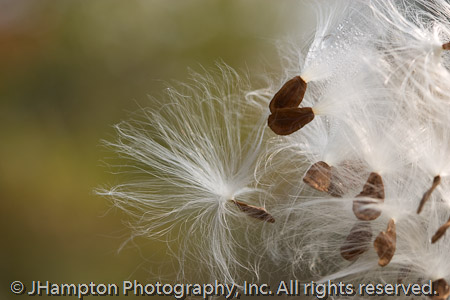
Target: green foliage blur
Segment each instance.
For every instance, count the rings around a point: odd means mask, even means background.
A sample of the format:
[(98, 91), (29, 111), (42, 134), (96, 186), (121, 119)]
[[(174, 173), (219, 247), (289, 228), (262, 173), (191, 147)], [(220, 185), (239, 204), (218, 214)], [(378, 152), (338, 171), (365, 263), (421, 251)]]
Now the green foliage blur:
[(101, 145), (101, 139), (114, 139), (113, 125), (141, 106), (151, 105), (149, 95), (163, 98), (165, 85), (172, 80), (187, 81), (189, 68), (202, 73), (202, 67), (212, 70), (219, 59), (239, 70), (245, 70), (255, 78), (269, 67), (276, 69), (278, 62), (275, 41), (289, 34), (292, 26), (298, 24), (298, 1), (248, 0), (104, 0), (77, 1), (73, 0), (0, 0), (0, 196), (1, 200), (0, 219), (1, 236), (0, 259), (1, 280), (0, 299), (24, 299), (27, 295), (15, 296), (9, 290), (9, 283), (19, 279), (27, 285), (33, 280), (50, 281), (56, 283), (120, 283), (124, 280), (138, 280), (142, 282), (173, 281), (177, 265), (172, 265), (164, 242), (139, 239), (129, 243), (118, 253), (119, 248), (131, 235), (123, 221), (127, 219), (106, 200), (95, 195), (93, 191), (96, 187), (119, 182), (102, 160), (115, 155)]

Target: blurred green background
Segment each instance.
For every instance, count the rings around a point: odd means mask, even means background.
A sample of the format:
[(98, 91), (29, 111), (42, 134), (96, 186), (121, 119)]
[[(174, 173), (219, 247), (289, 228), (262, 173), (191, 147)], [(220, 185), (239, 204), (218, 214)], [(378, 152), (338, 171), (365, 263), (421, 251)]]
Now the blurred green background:
[(175, 80), (186, 81), (189, 67), (201, 73), (202, 66), (210, 70), (219, 59), (239, 70), (248, 70), (255, 82), (267, 70), (277, 70), (279, 62), (276, 53), (276, 40), (300, 32), (300, 27), (307, 23), (301, 16), (306, 11), (299, 1), (289, 0), (98, 0), (92, 1), (58, 0), (0, 0), (0, 194), (1, 200), (0, 221), (1, 235), (0, 260), (1, 274), (0, 299), (23, 299), (27, 295), (15, 296), (9, 290), (9, 283), (19, 279), (29, 286), (32, 280), (51, 281), (57, 283), (119, 283), (123, 280), (153, 281), (158, 280), (172, 281), (174, 271), (164, 243), (141, 239), (129, 244), (119, 253), (119, 248), (130, 235), (121, 212), (113, 209), (108, 201), (95, 195), (92, 190), (102, 185), (118, 183), (120, 179), (111, 174), (101, 160), (115, 155), (101, 146), (100, 139), (112, 139), (114, 135), (111, 125), (127, 118), (127, 113), (150, 104), (147, 95), (160, 96), (168, 81)]

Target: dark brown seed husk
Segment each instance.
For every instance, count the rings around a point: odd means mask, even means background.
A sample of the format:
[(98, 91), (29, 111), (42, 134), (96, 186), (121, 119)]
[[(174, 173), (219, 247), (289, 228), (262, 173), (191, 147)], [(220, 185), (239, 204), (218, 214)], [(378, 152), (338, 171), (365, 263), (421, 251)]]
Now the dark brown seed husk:
[(396, 247), (396, 229), (395, 222), (392, 218), (388, 224), (386, 231), (382, 231), (377, 237), (374, 242), (374, 247), (378, 255), (379, 259), (378, 264), (383, 267), (389, 264), (395, 253)]
[(368, 197), (377, 201), (363, 200), (353, 200), (353, 211), (356, 217), (361, 220), (367, 221), (374, 220), (381, 215), (381, 211), (377, 209), (369, 208), (362, 208), (363, 206), (375, 203), (383, 203), (385, 196), (384, 189), (384, 185), (382, 179), (380, 175), (374, 172), (372, 172), (369, 177), (365, 184), (361, 193), (355, 197)]
[(369, 249), (370, 244), (372, 237), (372, 231), (370, 223), (358, 221), (352, 228), (344, 243), (340, 249), (341, 256), (345, 259), (349, 261), (353, 261), (357, 259), (361, 255)]
[(336, 173), (336, 168), (329, 166), (326, 162), (320, 161), (311, 166), (308, 170), (303, 179), (303, 181), (311, 187), (319, 191), (326, 192), (332, 196), (337, 197), (342, 197), (343, 191), (342, 182)]
[(432, 243), (435, 243), (437, 241), (445, 234), (447, 230), (450, 226), (450, 217), (449, 220), (438, 229), (432, 238)]
[(432, 282), (433, 290), (435, 295), (429, 297), (433, 300), (446, 300), (450, 295), (450, 289), (445, 279), (442, 278)]
[(320, 161), (313, 164), (309, 169), (302, 180), (311, 187), (319, 191), (328, 192), (330, 187), (331, 175), (331, 168), (326, 162)]
[(268, 213), (264, 208), (251, 205), (245, 203), (240, 201), (235, 200), (231, 200), (240, 210), (249, 216), (255, 218), (259, 220), (265, 221), (270, 223), (274, 223), (275, 221), (271, 214)]
[(275, 133), (279, 135), (288, 135), (300, 129), (307, 124), (313, 120), (315, 116), (312, 108), (307, 107), (305, 108), (282, 108), (277, 110), (270, 115), (268, 119), (268, 125), (272, 130)]
[(441, 177), (438, 175), (434, 177), (432, 185), (424, 194), (420, 202), (419, 206), (417, 210), (417, 214), (420, 214), (425, 204), (429, 199), (430, 198), (432, 193), (435, 189), (440, 183), (441, 181)]
[(442, 47), (444, 50), (450, 50), (450, 41), (449, 43), (443, 44)]
[(296, 76), (290, 80), (285, 83), (281, 88), (274, 96), (269, 105), (270, 111), (272, 113), (278, 109), (283, 108), (295, 108), (299, 106), (304, 97), (305, 91), (306, 93), (307, 84), (300, 76)]

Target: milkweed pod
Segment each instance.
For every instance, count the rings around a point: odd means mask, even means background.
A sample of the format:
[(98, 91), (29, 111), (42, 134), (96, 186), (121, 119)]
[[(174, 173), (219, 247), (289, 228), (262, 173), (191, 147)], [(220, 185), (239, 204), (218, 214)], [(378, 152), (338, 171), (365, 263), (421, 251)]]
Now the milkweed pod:
[(357, 259), (361, 255), (369, 249), (370, 242), (372, 238), (372, 231), (370, 223), (366, 222), (362, 222), (358, 221), (352, 228), (344, 243), (340, 249), (341, 256), (345, 259), (349, 261), (353, 261)]
[(296, 76), (285, 83), (281, 88), (274, 96), (271, 101), (269, 105), (270, 111), (272, 113), (278, 109), (283, 108), (295, 108), (299, 106), (304, 97), (305, 91), (306, 93), (307, 83), (300, 76)]
[(365, 197), (372, 198), (376, 201), (364, 200), (353, 200), (353, 211), (355, 215), (358, 219), (366, 221), (373, 220), (377, 218), (381, 215), (381, 211), (377, 209), (371, 208), (362, 208), (363, 206), (368, 205), (374, 203), (380, 203), (384, 202), (385, 195), (384, 190), (384, 185), (382, 179), (380, 175), (374, 172), (372, 172), (369, 177), (365, 184), (361, 193), (355, 197)]
[(272, 130), (275, 133), (279, 135), (288, 135), (300, 129), (304, 126), (309, 123), (313, 120), (315, 116), (312, 108), (307, 107), (305, 108), (282, 108), (277, 110), (272, 114), (268, 117), (268, 125)]
[(396, 228), (394, 219), (391, 219), (388, 224), (386, 231), (382, 231), (377, 237), (374, 242), (374, 247), (379, 257), (378, 264), (383, 267), (389, 264), (395, 253), (396, 247)]
[(251, 205), (245, 203), (240, 201), (235, 200), (231, 200), (240, 210), (249, 216), (255, 218), (259, 220), (265, 221), (270, 223), (274, 223), (275, 221), (271, 214), (268, 213), (264, 208)]

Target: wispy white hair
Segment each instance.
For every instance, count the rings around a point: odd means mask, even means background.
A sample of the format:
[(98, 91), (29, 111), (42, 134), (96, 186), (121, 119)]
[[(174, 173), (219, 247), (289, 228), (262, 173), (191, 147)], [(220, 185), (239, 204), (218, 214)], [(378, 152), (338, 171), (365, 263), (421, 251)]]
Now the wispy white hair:
[[(309, 81), (305, 97), (300, 106), (318, 108), (316, 118), (300, 130), (271, 144), (274, 154), (271, 159), (287, 157), (304, 166), (301, 170), (290, 170), (299, 176), (297, 191), (291, 189), (279, 206), (275, 214), (286, 215), (286, 221), (277, 223), (277, 234), (268, 232), (269, 250), (276, 261), (290, 265), (294, 275), (303, 274), (305, 269), (318, 279), (395, 282), (404, 268), (409, 268), (410, 280), (450, 278), (449, 262), (450, 239), (445, 237), (431, 245), (431, 238), (439, 227), (446, 222), (450, 214), (446, 197), (448, 181), (443, 181), (431, 197), (423, 213), (418, 215), (416, 211), (423, 194), (430, 186), (434, 175), (446, 176), (448, 167), (448, 134), (450, 130), (450, 88), (449, 57), (442, 45), (450, 41), (450, 5), (444, 1), (375, 1), (331, 2), (343, 9), (337, 14), (324, 3), (319, 2), (321, 28), (317, 28), (311, 47), (300, 57), (305, 57), (303, 66), (324, 64), (328, 66), (327, 77)], [(340, 256), (339, 250), (357, 219), (352, 211), (352, 206), (370, 172), (381, 174), (384, 184), (385, 199), (380, 205), (367, 204), (382, 211), (381, 218), (371, 222), (373, 237), (366, 252), (351, 264)], [(308, 167), (319, 161), (324, 161), (337, 168), (342, 184), (348, 187), (342, 198), (336, 198), (321, 192), (315, 192), (301, 181)], [(378, 265), (378, 258), (372, 243), (391, 218), (395, 220), (397, 229), (397, 248), (390, 264), (384, 268)], [(301, 66), (297, 75), (302, 75), (303, 70)]]
[(250, 235), (248, 227), (260, 228), (264, 226), (263, 222), (249, 218), (238, 209), (230, 200), (238, 200), (246, 203), (264, 207), (264, 191), (258, 188), (254, 173), (257, 159), (261, 155), (266, 120), (261, 113), (245, 104), (245, 80), (227, 66), (222, 66), (220, 74), (192, 75), (193, 84), (183, 84), (179, 90), (167, 89), (167, 100), (156, 102), (157, 109), (143, 109), (134, 120), (120, 123), (115, 126), (118, 137), (116, 141), (104, 143), (116, 151), (124, 161), (120, 168), (130, 179), (126, 182), (98, 192), (112, 199), (114, 205), (124, 210), (132, 216), (134, 235), (150, 237), (168, 236), (177, 241), (181, 250), (177, 251), (183, 265), (189, 261), (197, 262), (201, 270), (212, 278), (234, 283), (236, 274), (245, 271), (257, 272), (256, 268), (245, 253), (251, 252), (255, 243), (251, 238), (241, 239), (246, 234)]
[[(107, 143), (126, 158), (134, 171), (132, 181), (101, 192), (136, 218), (136, 234), (153, 237), (168, 234), (183, 240), (182, 260), (195, 256), (204, 263), (212, 276), (233, 283), (242, 269), (259, 277), (261, 270), (283, 270), (291, 276), (311, 280), (344, 280), (363, 283), (368, 281), (393, 282), (405, 278), (411, 282), (444, 279), (450, 282), (450, 232), (435, 243), (430, 243), (438, 228), (447, 222), (450, 214), (449, 162), (450, 154), (450, 53), (443, 45), (450, 42), (450, 5), (445, 0), (384, 0), (358, 1), (336, 0), (315, 2), (318, 22), (314, 34), (301, 47), (284, 49), (283, 70), (267, 88), (249, 91), (241, 87), (235, 73), (227, 68), (220, 82), (213, 81), (211, 76), (194, 76), (194, 84), (184, 86), (186, 92), (168, 91), (170, 101), (159, 105), (158, 110), (144, 110), (145, 118), (117, 125), (118, 141)], [(270, 99), (294, 76), (301, 76), (307, 88), (299, 107), (310, 107), (315, 118), (298, 131), (286, 136), (278, 136), (266, 128)], [(354, 211), (355, 200), (365, 209), (377, 210), (381, 216), (368, 222), (372, 235), (359, 256), (352, 261), (345, 260), (341, 249), (358, 218)], [(302, 180), (311, 166), (319, 161), (330, 165), (342, 188), (341, 197), (314, 190)], [(396, 225), (396, 252), (387, 265), (380, 264), (374, 242), (391, 221)], [(269, 209), (276, 221), (273, 225), (247, 218), (228, 200), (238, 200)], [(374, 188), (368, 177), (373, 174), (382, 179), (383, 195), (378, 203), (362, 192), (365, 187)], [(437, 176), (443, 178), (430, 195), (421, 212), (417, 213), (419, 204)]]

